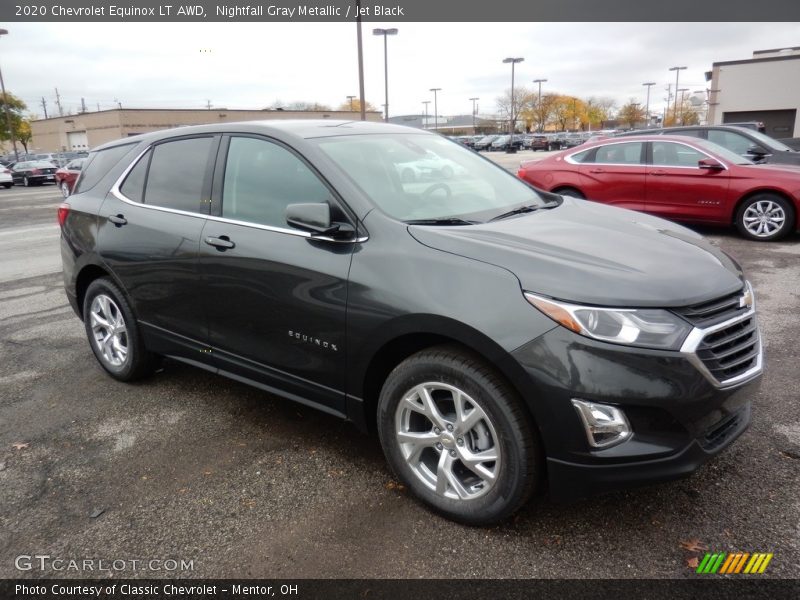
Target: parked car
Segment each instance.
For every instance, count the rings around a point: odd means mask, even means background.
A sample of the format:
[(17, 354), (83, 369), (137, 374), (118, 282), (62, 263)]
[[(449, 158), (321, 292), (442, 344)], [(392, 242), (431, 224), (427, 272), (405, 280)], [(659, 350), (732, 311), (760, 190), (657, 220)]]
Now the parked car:
[(478, 151), (483, 150), (489, 150), (491, 144), (500, 136), (496, 135), (488, 135), (481, 138), (481, 139), (474, 143), (473, 148)]
[(13, 185), (12, 170), (4, 166), (0, 166), (0, 184), (7, 189), (11, 188)]
[(551, 149), (549, 140), (547, 136), (543, 134), (539, 135), (535, 135), (531, 137), (529, 148), (534, 151), (540, 150), (547, 151)]
[(522, 137), (517, 135), (512, 136), (508, 135), (498, 136), (491, 144), (489, 150), (496, 151), (504, 151), (512, 147), (518, 151), (522, 146)]
[(696, 126), (672, 127), (660, 129), (638, 130), (618, 134), (617, 138), (635, 135), (679, 135), (708, 140), (757, 163), (770, 163), (800, 165), (800, 153), (786, 145), (758, 131), (737, 126)]
[[(563, 498), (686, 475), (729, 445), (749, 426), (752, 388), (764, 368), (752, 290), (736, 261), (692, 231), (658, 218), (539, 191), (471, 151), (429, 132), (380, 123), (325, 120), (203, 125), (156, 132), (112, 142), (91, 152), (72, 196), (58, 208), (65, 287), (70, 304), (83, 321), (90, 346), (101, 367), (113, 378), (128, 382), (148, 375), (164, 355), (314, 407), (377, 433), (391, 468), (408, 489), (436, 510), (463, 523), (490, 524), (509, 516), (546, 483), (552, 496)], [(436, 155), (461, 166), (451, 179), (424, 184), (401, 182), (395, 161), (407, 161), (407, 152)]]
[(783, 165), (757, 165), (722, 147), (707, 141), (680, 136), (640, 136), (634, 139), (616, 137), (536, 162), (523, 163), (518, 173), (521, 178), (535, 186), (554, 193), (589, 199), (676, 220), (725, 226), (735, 225), (745, 237), (761, 241), (776, 240), (797, 229), (800, 210), (800, 168)]
[(421, 154), (413, 152), (407, 154), (415, 154), (415, 156), (408, 156), (409, 160), (395, 159), (401, 162), (395, 162), (396, 168), (403, 182), (428, 181), (439, 179), (450, 179), (455, 174), (460, 173), (464, 170), (457, 162), (444, 158), (433, 152), (429, 151)]
[(50, 182), (55, 182), (55, 172), (57, 167), (49, 161), (31, 161), (17, 162), (12, 168), (12, 176), (14, 184), (20, 184), (26, 186), (39, 185)]
[(69, 162), (64, 166), (55, 171), (55, 181), (59, 188), (64, 198), (68, 197), (71, 193), (75, 182), (81, 170), (82, 166), (86, 159), (82, 158), (78, 158)]
[(572, 148), (579, 145), (583, 143), (584, 141), (581, 134), (577, 132), (570, 132), (563, 135), (562, 142), (562, 148)]

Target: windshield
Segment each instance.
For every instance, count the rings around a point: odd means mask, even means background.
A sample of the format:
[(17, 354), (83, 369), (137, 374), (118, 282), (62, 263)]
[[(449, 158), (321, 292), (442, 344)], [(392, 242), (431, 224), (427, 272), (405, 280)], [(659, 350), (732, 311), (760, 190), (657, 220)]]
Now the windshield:
[(421, 134), (384, 134), (377, 135), (328, 137), (315, 140), (323, 152), (333, 160), (378, 207), (391, 216), (401, 221), (448, 219), (456, 218), (468, 221), (483, 222), (516, 207), (525, 206), (544, 207), (545, 203), (533, 189), (513, 175), (462, 146), (435, 135)]
[(792, 152), (793, 150), (788, 146), (767, 135), (755, 130), (748, 129), (748, 134), (756, 139), (769, 148), (781, 151), (787, 151)]
[(752, 161), (726, 148), (708, 140), (698, 139), (692, 139), (693, 142), (723, 159), (733, 164), (744, 165), (754, 164)]

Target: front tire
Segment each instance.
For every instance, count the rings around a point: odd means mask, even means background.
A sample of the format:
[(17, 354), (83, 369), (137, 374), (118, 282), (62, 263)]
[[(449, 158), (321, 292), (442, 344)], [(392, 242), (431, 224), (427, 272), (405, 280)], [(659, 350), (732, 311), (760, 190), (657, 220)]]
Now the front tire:
[(114, 378), (121, 381), (131, 381), (142, 378), (152, 373), (157, 360), (156, 356), (146, 350), (136, 319), (128, 302), (119, 287), (108, 278), (100, 278), (93, 281), (87, 289), (83, 304), (83, 315), (85, 328), (90, 345), (100, 365)]
[(737, 211), (735, 223), (738, 229), (743, 236), (749, 239), (759, 241), (771, 241), (779, 239), (786, 235), (793, 229), (795, 222), (795, 216), (793, 208), (784, 198), (771, 193), (759, 193), (743, 202)]
[(586, 197), (579, 191), (573, 188), (562, 188), (560, 189), (553, 190), (553, 194), (554, 193), (564, 196), (569, 197), (580, 199), (585, 199)]
[(536, 432), (518, 396), (505, 380), (479, 358), (457, 347), (442, 346), (415, 353), (395, 368), (386, 379), (378, 402), (378, 426), (382, 447), (392, 470), (423, 502), (450, 519), (470, 525), (489, 525), (507, 518), (529, 499), (535, 489), (542, 467), (542, 454)]

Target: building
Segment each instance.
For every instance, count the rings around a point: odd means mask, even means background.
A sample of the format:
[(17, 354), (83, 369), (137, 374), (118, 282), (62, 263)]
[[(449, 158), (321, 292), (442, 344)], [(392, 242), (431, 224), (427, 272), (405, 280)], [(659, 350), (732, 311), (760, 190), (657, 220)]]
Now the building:
[[(439, 115), (436, 119), (433, 115), (413, 114), (388, 118), (390, 123), (434, 131), (447, 135), (468, 135), (473, 133), (473, 124), (475, 133), (482, 133), (502, 131), (502, 123), (498, 126), (498, 121), (492, 118), (468, 115), (445, 116)], [(509, 121), (505, 121), (506, 129)]]
[(750, 59), (713, 63), (711, 72), (706, 75), (712, 84), (708, 92), (709, 108), (708, 123), (716, 125), (733, 122), (760, 121), (765, 124), (767, 134), (775, 138), (785, 138), (800, 137), (800, 121), (797, 116), (800, 111), (800, 47), (755, 51)]
[[(120, 108), (31, 121), (32, 140), (28, 148), (36, 152), (50, 152), (80, 150), (88, 150), (109, 141), (149, 132), (182, 126), (228, 122), (274, 119), (315, 119), (324, 118), (349, 120), (360, 119), (360, 113), (348, 111), (297, 111), (277, 109), (250, 110), (202, 109), (124, 109)], [(381, 121), (381, 114), (376, 111), (367, 111), (366, 118), (370, 121)]]

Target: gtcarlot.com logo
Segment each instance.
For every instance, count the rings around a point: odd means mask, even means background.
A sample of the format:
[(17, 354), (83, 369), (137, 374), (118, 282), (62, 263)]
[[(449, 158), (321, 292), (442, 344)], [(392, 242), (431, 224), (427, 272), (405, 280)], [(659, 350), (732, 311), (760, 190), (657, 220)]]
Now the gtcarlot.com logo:
[(773, 557), (773, 553), (749, 553), (745, 552), (735, 553), (716, 552), (714, 553), (706, 553), (704, 557), (697, 567), (696, 573), (701, 574), (744, 574), (748, 575), (764, 573), (766, 569)]
[(20, 555), (15, 558), (15, 568), (19, 571), (89, 572), (136, 571), (157, 571), (161, 572), (194, 571), (194, 561), (182, 559), (129, 559), (63, 558), (42, 554)]

